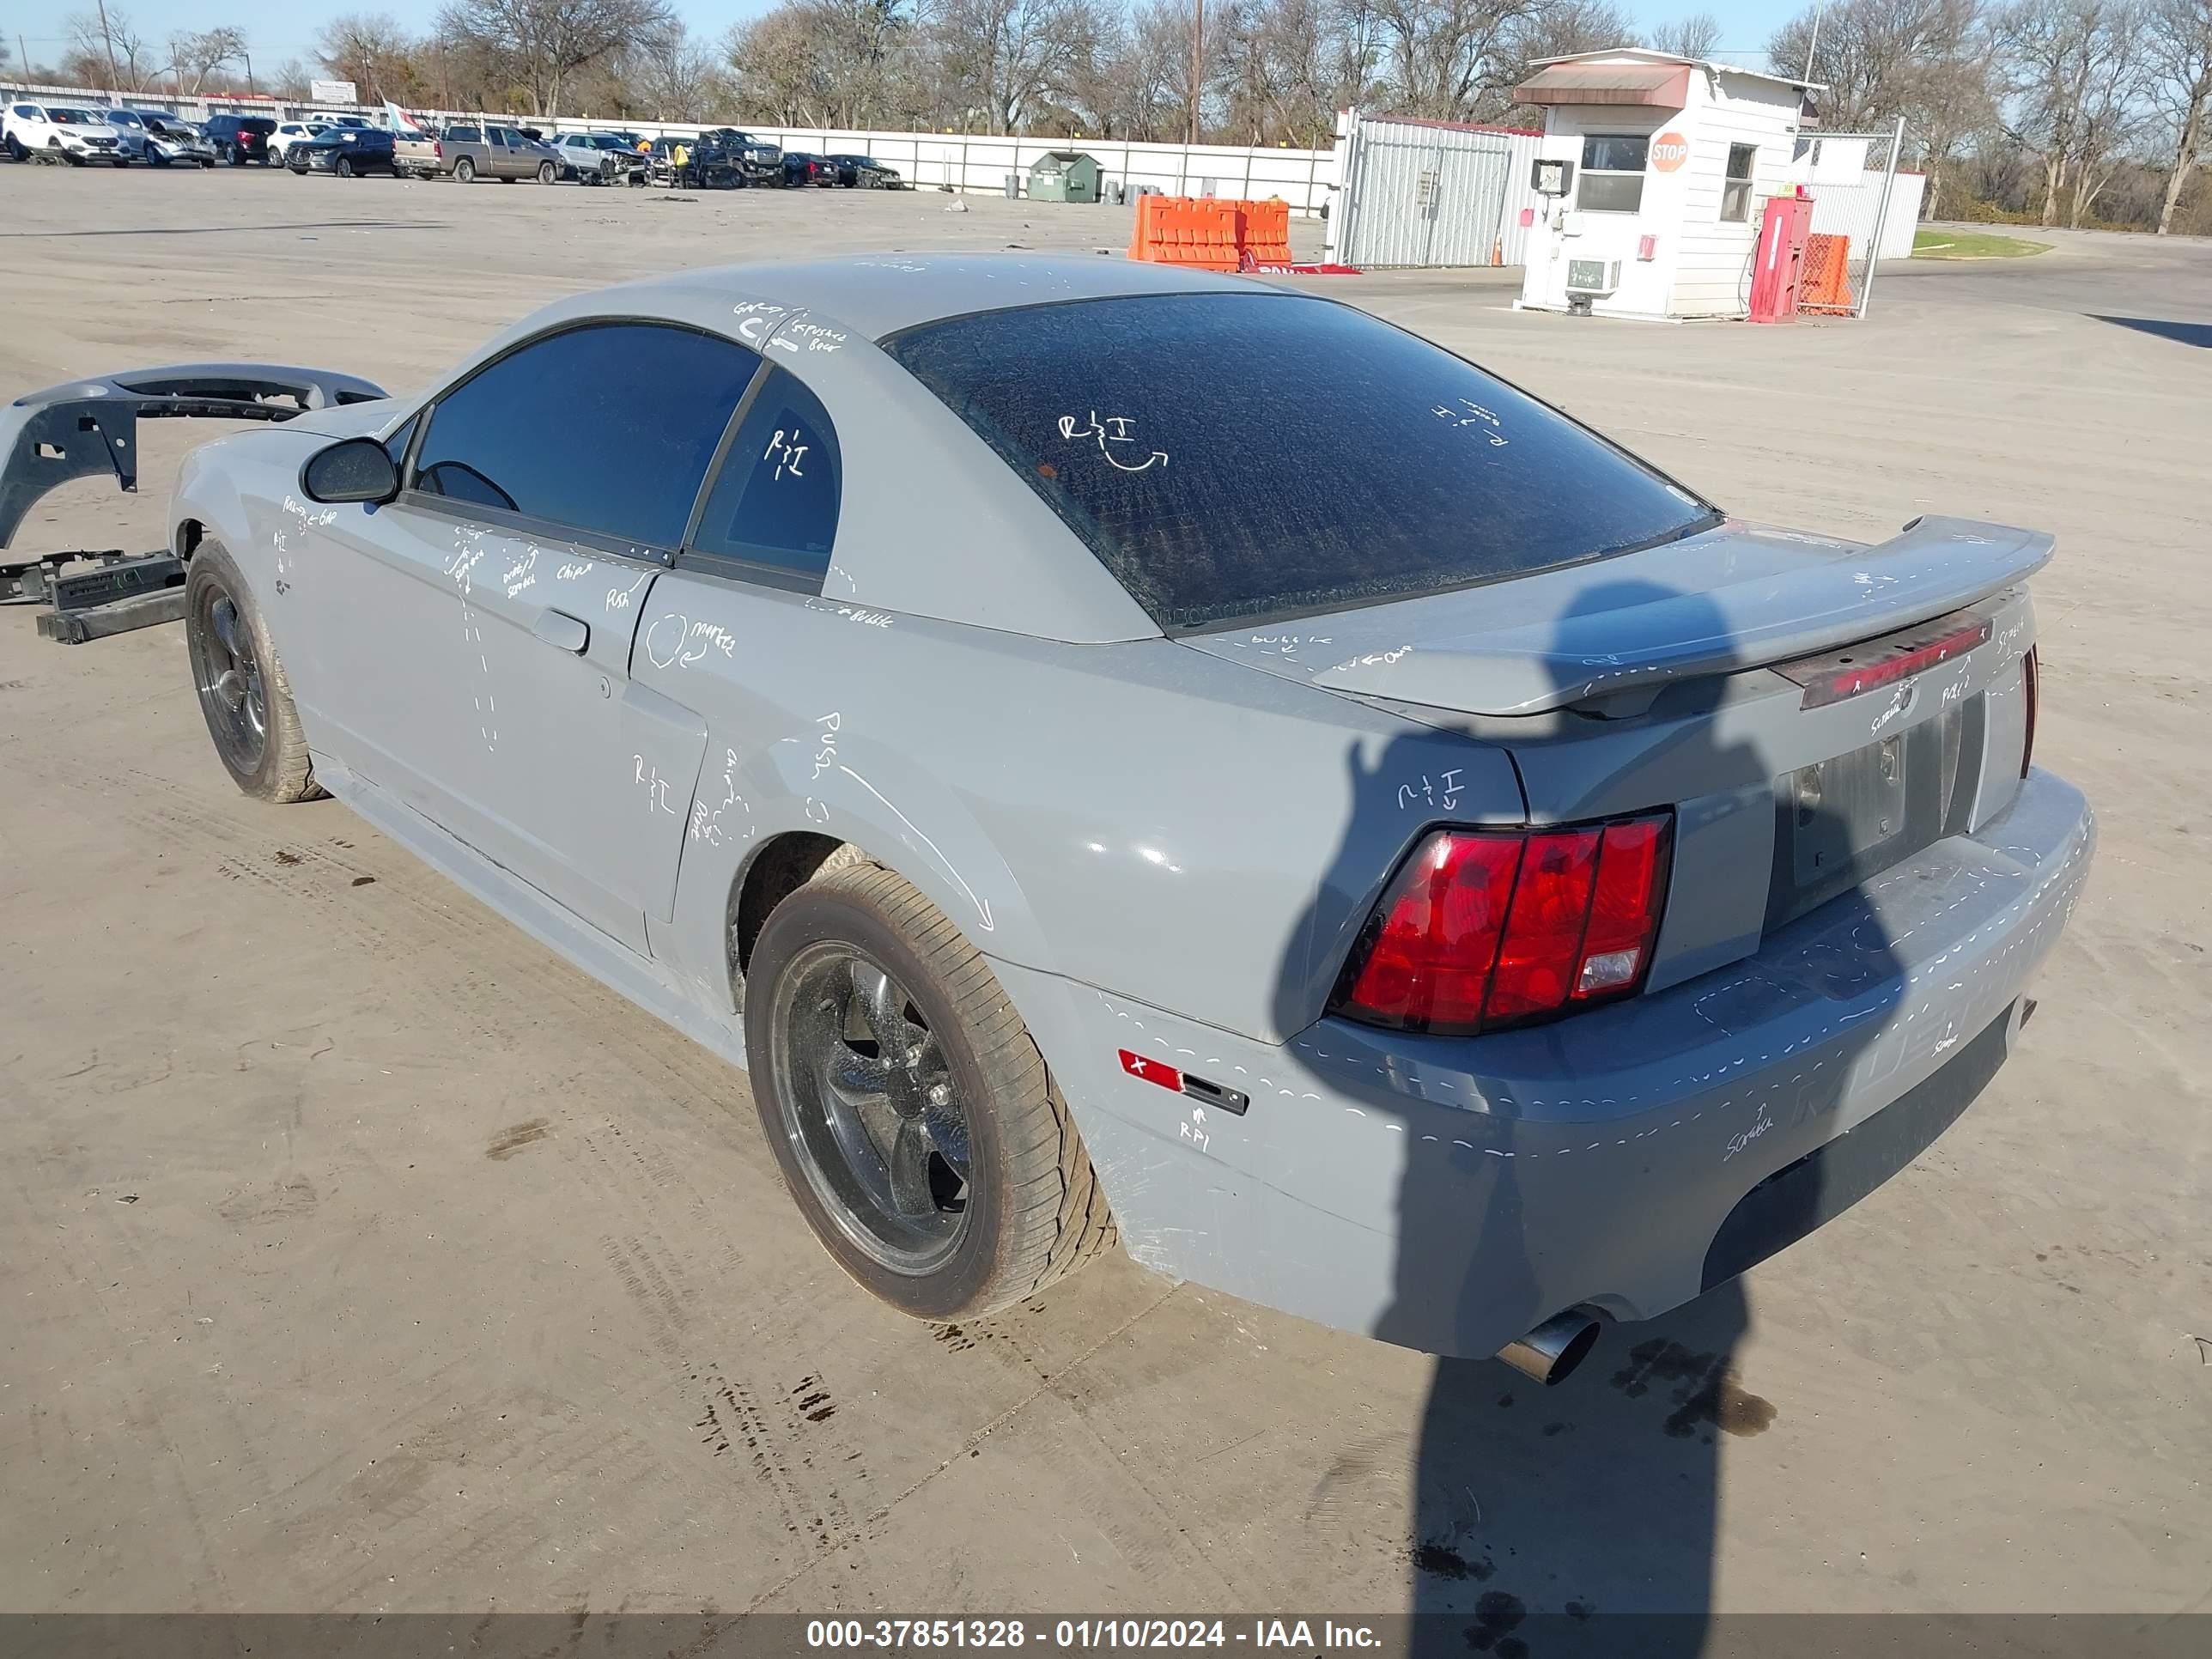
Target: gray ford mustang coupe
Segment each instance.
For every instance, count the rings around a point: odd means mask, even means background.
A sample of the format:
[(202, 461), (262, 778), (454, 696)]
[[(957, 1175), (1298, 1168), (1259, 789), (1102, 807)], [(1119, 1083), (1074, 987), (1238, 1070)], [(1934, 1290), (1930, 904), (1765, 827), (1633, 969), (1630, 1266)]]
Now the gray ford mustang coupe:
[[(1874, 546), (1746, 524), (1485, 371), (1345, 304), (1237, 279), (1101, 259), (917, 255), (696, 271), (560, 301), (511, 328), (426, 394), (322, 409), (193, 452), (173, 500), (192, 672), (220, 758), (249, 795), (283, 803), (328, 792), (551, 947), (750, 1074), (759, 1116), (799, 1209), (839, 1263), (876, 1295), (923, 1319), (966, 1319), (1030, 1296), (1116, 1240), (1145, 1267), (1389, 1341), (1562, 1376), (1607, 1321), (1654, 1316), (1797, 1240), (1893, 1175), (1957, 1119), (2007, 1056), (2090, 862), (2094, 829), (2082, 795), (2031, 763), (2038, 682), (2027, 578), (2051, 556), (2046, 535), (1931, 517)], [(546, 434), (578, 421), (610, 439), (583, 457)]]

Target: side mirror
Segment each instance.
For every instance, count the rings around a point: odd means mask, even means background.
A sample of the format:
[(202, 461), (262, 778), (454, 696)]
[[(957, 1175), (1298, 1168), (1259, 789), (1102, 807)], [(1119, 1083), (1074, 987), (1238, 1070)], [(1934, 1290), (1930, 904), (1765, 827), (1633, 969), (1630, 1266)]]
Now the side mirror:
[(301, 475), (301, 489), (310, 499), (321, 503), (386, 503), (399, 492), (399, 472), (382, 442), (372, 437), (362, 436), (343, 440), (316, 453), (306, 462)]

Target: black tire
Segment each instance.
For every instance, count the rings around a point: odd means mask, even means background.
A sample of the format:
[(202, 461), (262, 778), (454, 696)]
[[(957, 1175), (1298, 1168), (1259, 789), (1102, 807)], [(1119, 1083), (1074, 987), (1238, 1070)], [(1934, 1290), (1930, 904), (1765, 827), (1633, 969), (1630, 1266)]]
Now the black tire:
[(245, 165), (246, 159), (241, 150), (234, 145), (228, 147), (223, 153), (228, 165), (234, 167), (241, 167)]
[(356, 171), (349, 157), (341, 155), (334, 160), (333, 170), (338, 178), (350, 179), (356, 176)]
[(14, 135), (10, 134), (4, 137), (4, 149), (10, 161), (21, 165), (27, 158), (28, 151)]
[(320, 798), (325, 793), (314, 781), (307, 744), (283, 667), (262, 615), (234, 562), (221, 544), (204, 540), (189, 564), (185, 588), (185, 637), (194, 684), (218, 757), (244, 793), (266, 802), (288, 803)]
[(472, 159), (465, 155), (456, 160), (453, 169), (453, 176), (458, 182), (465, 185), (472, 183), (476, 175), (476, 169)]
[(557, 170), (555, 163), (549, 160), (540, 163), (536, 175), (538, 182), (542, 185), (550, 185), (556, 182)]
[[(855, 862), (817, 877), (775, 908), (758, 935), (746, 972), (746, 1039), (756, 1108), (794, 1201), (830, 1254), (861, 1287), (910, 1316), (940, 1322), (981, 1316), (1012, 1305), (1063, 1277), (1115, 1240), (1115, 1229), (1077, 1128), (1031, 1037), (985, 960), (951, 923), (902, 877), (872, 863)], [(872, 1184), (895, 1194), (900, 1164), (924, 1172), (906, 1188), (922, 1200), (913, 1209), (866, 1196)], [(875, 1127), (858, 1162), (843, 1155), (862, 1119), (888, 1126), (895, 1147), (885, 1155)], [(907, 1050), (904, 1060), (879, 1064), (884, 1008)], [(879, 1091), (854, 1081), (871, 1066), (884, 1079)], [(921, 1164), (898, 1156), (913, 1133)], [(879, 995), (854, 988), (883, 974)], [(829, 1066), (836, 1066), (842, 1086), (828, 1088)]]

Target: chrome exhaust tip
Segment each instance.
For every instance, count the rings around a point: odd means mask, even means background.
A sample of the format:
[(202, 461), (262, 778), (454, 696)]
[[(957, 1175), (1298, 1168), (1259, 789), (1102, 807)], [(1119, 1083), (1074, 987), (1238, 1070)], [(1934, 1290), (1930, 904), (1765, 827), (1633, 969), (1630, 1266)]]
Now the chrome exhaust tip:
[(1601, 1328), (1600, 1321), (1581, 1311), (1571, 1310), (1547, 1320), (1498, 1352), (1497, 1358), (1547, 1387), (1560, 1382), (1579, 1365), (1595, 1347)]

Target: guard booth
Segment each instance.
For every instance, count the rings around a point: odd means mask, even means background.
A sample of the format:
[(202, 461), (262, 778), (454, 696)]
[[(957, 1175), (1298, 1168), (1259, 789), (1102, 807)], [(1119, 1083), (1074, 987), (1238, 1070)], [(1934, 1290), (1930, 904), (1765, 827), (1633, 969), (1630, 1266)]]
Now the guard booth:
[(1530, 179), (1539, 205), (1522, 210), (1529, 221), (1521, 307), (1655, 319), (1746, 316), (1765, 198), (1796, 191), (1801, 128), (1813, 120), (1808, 94), (1823, 89), (1807, 82), (1645, 49), (1620, 48), (1540, 61), (1515, 97), (1545, 110), (1545, 126)]
[(1028, 196), (1034, 200), (1097, 204), (1101, 199), (1101, 167), (1096, 159), (1087, 153), (1054, 149), (1036, 159), (1029, 168)]

